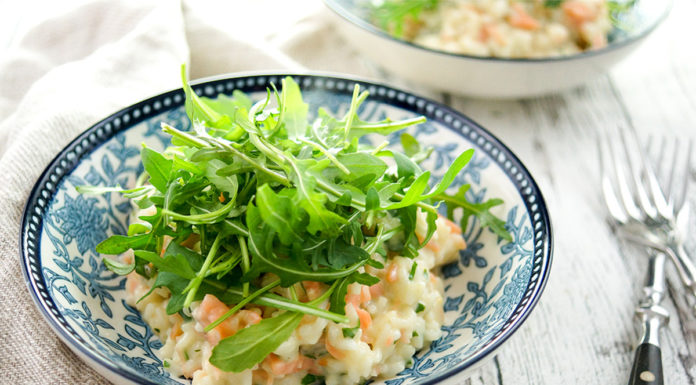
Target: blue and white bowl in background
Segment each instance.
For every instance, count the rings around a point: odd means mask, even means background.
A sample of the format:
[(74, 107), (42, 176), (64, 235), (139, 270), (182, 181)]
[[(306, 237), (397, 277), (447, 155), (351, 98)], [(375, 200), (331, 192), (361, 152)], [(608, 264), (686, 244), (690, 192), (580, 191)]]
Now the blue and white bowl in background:
[[(188, 380), (170, 377), (156, 352), (162, 345), (135, 309), (125, 303), (125, 277), (116, 276), (105, 268), (94, 247), (111, 234), (126, 232), (130, 205), (121, 195), (83, 196), (74, 191), (78, 185), (130, 186), (141, 171), (139, 150), (143, 142), (154, 148), (164, 148), (169, 140), (160, 130), (162, 120), (182, 129), (190, 125), (184, 111), (183, 90), (175, 90), (149, 99), (117, 112), (87, 130), (66, 147), (51, 163), (34, 186), (26, 206), (20, 238), (23, 269), (31, 295), (48, 323), (62, 340), (85, 362), (116, 384), (187, 384)], [(422, 143), (431, 145), (436, 149), (424, 166), (440, 177), (448, 164), (461, 152), (472, 147), (476, 149), (474, 158), (458, 177), (455, 184), (471, 183), (470, 199), (503, 198), (505, 202), (495, 213), (505, 219), (513, 240), (509, 242), (500, 239), (474, 221), (463, 233), (469, 247), (462, 251), (458, 261), (443, 268), (446, 298), (443, 336), (415, 357), (412, 366), (393, 378), (375, 381), (390, 385), (435, 383), (458, 374), (464, 376), (488, 358), (520, 327), (538, 301), (548, 277), (552, 252), (551, 225), (542, 195), (528, 171), (509, 149), (487, 131), (461, 114), (432, 101), (383, 85), (356, 79), (316, 75), (292, 75), (302, 88), (305, 99), (312, 107), (324, 106), (335, 113), (343, 113), (349, 105), (354, 84), (358, 84), (372, 95), (363, 105), (360, 114), (363, 119), (398, 118), (426, 115), (428, 122), (413, 128), (410, 132)], [(263, 74), (210, 80), (194, 84), (195, 92), (210, 97), (239, 90), (261, 98), (271, 83), (278, 84), (285, 74)], [(394, 146), (398, 145), (397, 135), (389, 137)]]

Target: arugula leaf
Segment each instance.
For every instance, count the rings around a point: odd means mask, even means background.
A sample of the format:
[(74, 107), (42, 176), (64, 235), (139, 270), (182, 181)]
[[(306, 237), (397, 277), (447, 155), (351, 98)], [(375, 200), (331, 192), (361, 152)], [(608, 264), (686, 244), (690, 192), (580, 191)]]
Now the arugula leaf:
[(400, 142), (404, 151), (404, 154), (408, 156), (408, 157), (412, 157), (421, 151), (420, 145), (416, 139), (411, 135), (407, 133), (402, 133), (400, 137)]
[(119, 275), (126, 275), (132, 272), (136, 267), (135, 263), (126, 264), (114, 259), (107, 258), (103, 258), (103, 262), (106, 267), (111, 271)]
[(142, 234), (131, 236), (118, 235), (114, 235), (99, 243), (96, 247), (96, 252), (103, 254), (118, 255), (130, 249), (149, 249), (154, 246), (155, 238), (150, 234)]
[(281, 242), (286, 245), (290, 245), (302, 239), (295, 231), (298, 225), (293, 219), (297, 217), (294, 213), (294, 207), (292, 201), (289, 197), (277, 195), (268, 184), (264, 184), (257, 189), (257, 193), (256, 200), (259, 213), (264, 222), (271, 227), (278, 235)]
[(468, 189), (468, 185), (463, 185), (456, 194), (452, 195), (442, 194), (438, 194), (433, 198), (444, 201), (448, 206), (448, 219), (454, 220), (453, 211), (458, 208), (463, 208), (463, 214), (461, 220), (461, 228), (466, 230), (468, 221), (471, 216), (477, 217), (480, 221), (481, 227), (488, 227), (498, 236), (508, 241), (512, 241), (512, 237), (505, 227), (505, 221), (492, 214), (489, 210), (494, 207), (503, 204), (503, 200), (494, 198), (480, 203), (471, 203), (465, 198), (465, 193)]
[(134, 251), (136, 256), (143, 259), (152, 264), (161, 272), (170, 272), (188, 280), (193, 279), (196, 275), (184, 256), (180, 254), (172, 255), (166, 255), (162, 257), (155, 253), (142, 250)]
[(173, 161), (164, 157), (163, 155), (153, 150), (145, 147), (141, 151), (141, 160), (145, 170), (148, 174), (150, 178), (150, 183), (158, 190), (164, 194), (167, 190), (167, 186), (171, 176)]
[(307, 117), (308, 111), (308, 105), (303, 101), (300, 89), (296, 82), (291, 77), (287, 77), (282, 80), (283, 89), (282, 94), (281, 121), (287, 133), (289, 141), (295, 141), (305, 136), (305, 133), (308, 127)]
[(231, 372), (240, 372), (256, 365), (288, 339), (294, 330), (298, 327), (304, 315), (300, 313), (286, 312), (275, 317), (264, 319), (258, 323), (242, 329), (232, 336), (222, 340), (214, 347), (209, 361), (220, 370)]

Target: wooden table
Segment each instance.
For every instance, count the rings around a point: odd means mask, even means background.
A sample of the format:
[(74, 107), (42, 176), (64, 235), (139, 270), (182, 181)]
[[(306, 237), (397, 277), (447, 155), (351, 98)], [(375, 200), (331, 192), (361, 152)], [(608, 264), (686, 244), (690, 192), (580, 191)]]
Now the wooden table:
[[(607, 75), (579, 89), (552, 96), (524, 100), (492, 102), (448, 96), (445, 101), (491, 130), (521, 158), (537, 181), (547, 201), (552, 220), (556, 246), (550, 280), (537, 307), (523, 326), (500, 351), (495, 360), (467, 382), (471, 384), (528, 384), (549, 385), (572, 384), (626, 384), (641, 326), (633, 318), (635, 306), (640, 296), (648, 258), (642, 250), (620, 242), (611, 232), (599, 187), (596, 135), (597, 130), (618, 126), (633, 126), (641, 137), (662, 133), (678, 137), (696, 139), (696, 26), (693, 19), (696, 9), (695, 0), (676, 0), (669, 18), (636, 52)], [(666, 384), (694, 384), (696, 380), (696, 318), (687, 307), (681, 283), (671, 263), (668, 267), (669, 293), (663, 304), (671, 314), (671, 321), (662, 334), (662, 353)], [(692, 182), (689, 199), (696, 204), (696, 189)], [(691, 255), (696, 257), (696, 238), (690, 242)], [(692, 214), (691, 230), (696, 229)]]
[[(647, 258), (642, 250), (622, 243), (611, 232), (598, 186), (598, 167), (595, 138), (597, 130), (618, 125), (634, 127), (642, 137), (663, 132), (674, 136), (696, 138), (696, 10), (696, 0), (675, 0), (675, 5), (667, 21), (629, 58), (608, 74), (578, 89), (547, 97), (509, 101), (485, 101), (423, 91), (468, 115), (490, 130), (512, 149), (526, 165), (539, 184), (546, 198), (553, 222), (556, 247), (550, 280), (538, 305), (524, 325), (501, 349), (495, 359), (462, 384), (531, 384), (540, 385), (581, 384), (626, 384), (633, 357), (633, 349), (640, 331), (633, 314), (640, 296)], [(665, 384), (694, 384), (696, 380), (696, 317), (690, 313), (684, 299), (684, 291), (673, 268), (669, 265), (669, 294), (664, 304), (673, 317), (662, 335)], [(9, 46), (17, 37), (16, 31), (32, 20), (25, 15), (29, 7), (22, 3), (0, 0), (3, 33), (0, 48)], [(696, 205), (696, 188), (691, 190), (690, 199)], [(696, 256), (696, 241), (690, 241), (690, 249)]]

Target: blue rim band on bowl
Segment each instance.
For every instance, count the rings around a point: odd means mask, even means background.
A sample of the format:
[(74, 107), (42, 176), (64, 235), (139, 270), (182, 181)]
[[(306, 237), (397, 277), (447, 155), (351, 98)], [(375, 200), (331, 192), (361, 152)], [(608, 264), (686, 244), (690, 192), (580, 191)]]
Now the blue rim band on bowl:
[[(423, 383), (431, 384), (460, 372), (479, 362), (500, 346), (526, 319), (537, 302), (548, 278), (553, 252), (551, 224), (543, 197), (537, 185), (525, 167), (510, 150), (485, 129), (460, 113), (438, 103), (388, 86), (357, 78), (332, 76), (323, 74), (287, 74), (294, 77), (303, 90), (335, 90), (333, 86), (347, 91), (356, 83), (371, 93), (371, 100), (380, 101), (424, 115), (430, 120), (453, 126), (452, 130), (473, 143), (477, 143), (502, 169), (521, 194), (532, 225), (534, 250), (531, 276), (521, 300), (510, 314), (500, 330), (472, 357), (442, 373), (436, 374)], [(89, 128), (75, 139), (55, 157), (41, 175), (31, 192), (23, 213), (19, 244), (23, 272), (31, 295), (46, 320), (62, 340), (100, 366), (131, 381), (146, 384), (155, 384), (123, 369), (101, 355), (83, 347), (85, 341), (72, 328), (61, 313), (46, 286), (45, 278), (41, 272), (40, 249), (40, 235), (43, 224), (43, 216), (51, 201), (61, 180), (75, 168), (84, 157), (116, 135), (139, 123), (169, 110), (184, 105), (183, 90), (179, 89), (156, 96), (123, 109)], [(278, 83), (286, 74), (264, 73), (253, 75), (204, 79), (191, 84), (198, 93), (209, 97), (239, 89), (245, 92), (264, 91), (270, 83)]]

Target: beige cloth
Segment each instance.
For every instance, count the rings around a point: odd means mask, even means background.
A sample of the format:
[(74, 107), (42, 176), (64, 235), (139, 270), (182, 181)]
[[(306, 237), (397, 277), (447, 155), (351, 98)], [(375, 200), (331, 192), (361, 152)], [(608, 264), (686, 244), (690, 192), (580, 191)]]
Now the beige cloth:
[(92, 2), (53, 19), (38, 23), (0, 62), (0, 259), (0, 343), (0, 384), (100, 384), (106, 381), (80, 361), (53, 333), (35, 308), (22, 277), (18, 255), (18, 238), (22, 208), (34, 183), (52, 158), (73, 138), (92, 124), (121, 108), (148, 97), (180, 86), (178, 73), (180, 62), (190, 62), (191, 78), (238, 71), (281, 69), (297, 70), (308, 69), (369, 75), (375, 73), (333, 31), (325, 8), (319, 0), (267, 1), (193, 1), (183, 4), (179, 1), (134, 0), (130, 1), (101, 0)]

